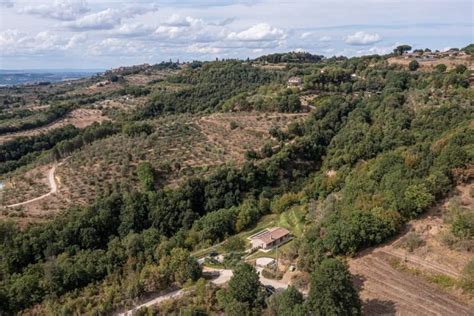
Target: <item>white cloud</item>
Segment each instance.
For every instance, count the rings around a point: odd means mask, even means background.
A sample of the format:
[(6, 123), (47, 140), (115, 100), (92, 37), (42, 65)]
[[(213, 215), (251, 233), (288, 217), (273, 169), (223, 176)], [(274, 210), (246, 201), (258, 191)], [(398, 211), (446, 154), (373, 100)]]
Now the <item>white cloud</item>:
[(112, 32), (112, 35), (128, 37), (137, 37), (152, 34), (155, 30), (156, 29), (150, 26), (147, 26), (141, 23), (124, 23), (117, 29)]
[(88, 53), (93, 56), (137, 56), (141, 55), (142, 56), (148, 54), (152, 55), (154, 52), (154, 47), (150, 46), (147, 46), (140, 42), (120, 39), (112, 38), (108, 38), (88, 46)]
[(319, 38), (319, 41), (322, 42), (328, 42), (332, 40), (333, 39), (329, 36), (323, 36)]
[(266, 23), (260, 23), (253, 26), (246, 30), (239, 32), (233, 32), (229, 33), (227, 37), (229, 40), (248, 41), (273, 41), (282, 40), (286, 38), (286, 34), (283, 30), (273, 27)]
[(147, 14), (145, 13), (153, 12), (157, 10), (157, 6), (150, 6), (144, 7), (138, 6), (140, 7), (129, 7), (121, 9), (113, 9), (109, 8), (98, 12), (89, 14), (82, 17), (74, 21), (64, 23), (63, 25), (71, 29), (76, 31), (99, 30), (107, 30), (112, 29), (118, 25), (120, 25), (123, 19), (133, 18), (137, 16)]
[(40, 16), (40, 17), (53, 19), (67, 21), (75, 20), (77, 18), (90, 11), (90, 9), (87, 4), (85, 0), (56, 0), (53, 2), (48, 4), (30, 5), (24, 7), (19, 10), (20, 13), (23, 13)]
[(156, 29), (154, 33), (155, 37), (161, 40), (165, 40), (173, 42), (173, 43), (178, 42), (188, 45), (194, 42), (215, 42), (225, 37), (225, 30), (221, 27), (206, 23), (204, 20), (191, 17), (184, 17), (177, 15), (173, 15), (166, 21)]
[(192, 45), (187, 47), (186, 51), (189, 53), (208, 54), (217, 54), (221, 52), (223, 50), (221, 49), (216, 47), (212, 47), (207, 45), (198, 44), (194, 44)]
[(376, 33), (373, 34), (367, 33), (363, 31), (358, 31), (351, 35), (349, 35), (344, 38), (345, 42), (346, 43), (350, 45), (369, 45), (381, 41), (381, 37)]
[(88, 37), (84, 34), (75, 34), (70, 38), (68, 42), (65, 46), (64, 48), (67, 50), (73, 49), (78, 47), (82, 45), (80, 44), (83, 44), (87, 38)]
[(301, 39), (305, 39), (312, 36), (313, 34), (313, 32), (306, 32), (302, 33), (300, 37)]
[(14, 29), (9, 29), (0, 33), (0, 50), (3, 56), (20, 55), (25, 55), (29, 54), (33, 55), (48, 52), (65, 49), (65, 41), (59, 38), (59, 36), (47, 31), (41, 32), (34, 35)]
[(190, 26), (193, 19), (192, 17), (185, 17), (177, 14), (173, 14), (162, 24), (166, 26), (177, 27), (188, 27)]

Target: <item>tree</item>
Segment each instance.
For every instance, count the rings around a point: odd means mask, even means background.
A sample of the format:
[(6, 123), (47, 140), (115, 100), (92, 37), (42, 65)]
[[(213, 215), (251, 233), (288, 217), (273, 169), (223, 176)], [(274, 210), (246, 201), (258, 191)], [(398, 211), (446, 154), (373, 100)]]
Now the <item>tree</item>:
[(407, 188), (404, 193), (404, 208), (408, 216), (413, 216), (420, 213), (434, 201), (434, 197), (422, 183), (417, 185), (412, 185)]
[(445, 64), (439, 64), (435, 66), (435, 70), (440, 73), (444, 73), (446, 71), (447, 67)]
[(202, 271), (195, 258), (191, 257), (188, 251), (184, 249), (180, 248), (174, 248), (171, 252), (170, 257), (168, 262), (164, 261), (160, 261), (160, 266), (165, 266), (171, 274), (174, 281), (175, 282), (182, 285), (189, 280), (195, 281), (201, 277)]
[(331, 258), (323, 260), (311, 277), (311, 285), (308, 300), (308, 305), (310, 312), (314, 315), (361, 315), (361, 306), (358, 294), (354, 288), (351, 280), (351, 276), (345, 264), (339, 260)]
[(248, 303), (250, 307), (260, 306), (259, 298), (261, 297), (261, 284), (259, 280), (259, 277), (254, 267), (246, 263), (244, 263), (237, 266), (235, 270), (233, 271), (233, 275), (229, 282), (228, 288), (228, 292), (229, 298), (241, 303)]
[(401, 55), (405, 52), (409, 51), (413, 48), (409, 45), (401, 45), (397, 46), (394, 50), (394, 54), (397, 55)]
[(416, 60), (412, 60), (409, 64), (408, 67), (410, 71), (415, 71), (419, 68), (419, 64)]
[(141, 162), (137, 167), (137, 172), (139, 180), (144, 190), (148, 191), (152, 191), (154, 189), (155, 177), (155, 171), (150, 162)]
[(465, 65), (461, 64), (460, 65), (456, 65), (455, 70), (455, 72), (459, 74), (463, 74), (467, 69), (467, 67)]
[(267, 311), (269, 315), (282, 316), (303, 316), (308, 314), (303, 306), (303, 297), (301, 293), (292, 286), (290, 286), (282, 292), (278, 292), (272, 295), (268, 300), (267, 305)]

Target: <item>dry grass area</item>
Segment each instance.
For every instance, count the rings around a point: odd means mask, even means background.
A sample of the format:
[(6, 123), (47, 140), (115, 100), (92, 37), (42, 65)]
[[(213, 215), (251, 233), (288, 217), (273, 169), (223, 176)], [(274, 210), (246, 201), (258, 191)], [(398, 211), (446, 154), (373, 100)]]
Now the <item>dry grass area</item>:
[(99, 101), (93, 104), (94, 108), (103, 110), (103, 112), (109, 114), (109, 112), (114, 113), (118, 110), (120, 112), (124, 112), (129, 113), (134, 110), (146, 104), (148, 97), (140, 97), (120, 96), (117, 97), (109, 98), (105, 100)]
[(71, 124), (78, 128), (84, 128), (96, 122), (102, 122), (108, 119), (107, 117), (103, 115), (101, 111), (96, 109), (86, 109), (82, 108), (80, 109), (76, 109), (72, 111), (67, 115), (63, 118), (56, 121), (50, 124), (37, 128), (19, 132), (2, 135), (0, 137), (0, 144), (18, 137), (30, 136), (34, 136), (43, 133), (47, 132), (54, 129), (60, 128), (66, 125)]
[[(465, 56), (463, 57), (445, 57), (433, 60), (419, 61), (420, 68), (419, 69), (423, 71), (432, 71), (436, 65), (442, 64), (446, 65), (448, 69), (452, 69), (457, 65), (462, 64), (467, 66), (467, 68), (472, 69), (473, 65), (473, 58), (469, 56)], [(400, 57), (394, 57), (388, 58), (388, 62), (390, 65), (394, 64), (401, 65), (407, 68), (409, 63), (414, 59), (412, 58), (406, 58), (402, 56)]]
[(48, 172), (51, 168), (51, 165), (43, 165), (29, 170), (23, 174), (18, 175), (8, 178), (4, 181), (5, 187), (0, 190), (0, 218), (9, 218), (13, 219), (20, 224), (25, 224), (29, 222), (41, 220), (51, 215), (45, 203), (47, 199), (51, 199), (51, 196), (46, 199), (29, 204), (12, 208), (6, 208), (5, 206), (22, 202), (38, 197), (49, 192), (50, 188), (47, 177)]
[[(129, 137), (123, 134), (118, 134), (95, 142), (86, 146), (56, 169), (56, 178), (58, 185), (58, 193), (27, 206), (22, 206), (26, 215), (43, 219), (74, 204), (84, 204), (93, 200), (98, 193), (123, 183), (133, 186), (137, 184), (136, 167), (140, 161), (150, 161), (158, 173), (158, 187), (175, 186), (190, 176), (203, 176), (209, 173), (214, 167), (225, 164), (242, 164), (245, 160), (245, 153), (249, 150), (259, 150), (265, 142), (272, 141), (277, 145), (277, 140), (272, 140), (268, 132), (273, 125), (282, 128), (291, 122), (304, 118), (305, 114), (259, 113), (240, 112), (238, 113), (222, 113), (205, 116), (180, 115), (163, 117), (148, 122), (155, 126), (155, 131), (147, 136)], [(5, 201), (25, 201), (26, 197), (40, 193), (31, 186), (29, 190), (19, 192), (5, 191)]]
[[(461, 276), (463, 268), (473, 257), (472, 253), (467, 249), (452, 249), (443, 242), (443, 235), (451, 228), (444, 220), (451, 202), (459, 201), (469, 209), (474, 209), (474, 200), (470, 195), (469, 191), (474, 184), (458, 186), (454, 196), (428, 211), (422, 218), (410, 222), (407, 226), (406, 231), (387, 245), (368, 250), (363, 252), (349, 262), (350, 270), (354, 277), (364, 303), (364, 312), (369, 315), (391, 314), (396, 315), (471, 315), (474, 308), (474, 298), (454, 285)], [(405, 246), (408, 238), (414, 234), (417, 236), (416, 246), (409, 249)]]

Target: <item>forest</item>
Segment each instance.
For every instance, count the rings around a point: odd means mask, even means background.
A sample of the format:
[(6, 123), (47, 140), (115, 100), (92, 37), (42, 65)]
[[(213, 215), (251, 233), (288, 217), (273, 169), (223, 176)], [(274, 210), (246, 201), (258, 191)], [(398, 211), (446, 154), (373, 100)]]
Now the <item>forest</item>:
[[(37, 136), (13, 140), (0, 146), (0, 173), (6, 173), (32, 161), (41, 153), (58, 160), (101, 138), (120, 133), (133, 137), (146, 137), (153, 132), (153, 127), (142, 121), (176, 113), (211, 113), (245, 107), (257, 111), (302, 112), (300, 96), (311, 93), (317, 96), (310, 101), (312, 109), (304, 120), (286, 129), (274, 129), (270, 132), (281, 144), (273, 148), (268, 146), (248, 156), (244, 166), (222, 165), (203, 177), (191, 177), (176, 187), (155, 187), (159, 175), (146, 160), (135, 166), (141, 186), (133, 188), (125, 183), (103, 191), (92, 205), (74, 207), (48, 222), (20, 229), (13, 223), (6, 220), (0, 222), (0, 311), (6, 315), (20, 312), (59, 315), (85, 314), (104, 315), (132, 305), (136, 300), (172, 287), (181, 287), (191, 284), (197, 289), (193, 300), (179, 299), (176, 304), (146, 311), (150, 313), (174, 314), (184, 308), (192, 315), (225, 313), (229, 315), (361, 315), (361, 301), (352, 283), (345, 259), (368, 247), (381, 244), (396, 235), (408, 221), (417, 217), (448, 194), (456, 183), (470, 179), (474, 156), (473, 91), (469, 86), (469, 70), (460, 66), (423, 72), (388, 64), (384, 56), (329, 59), (306, 54), (291, 53), (265, 56), (252, 61), (221, 61), (198, 63), (164, 80), (181, 87), (177, 90), (157, 90), (147, 86), (128, 86), (117, 93), (147, 98), (146, 104), (121, 122), (94, 124), (82, 130), (69, 126)], [(265, 215), (281, 213), (295, 205), (309, 208), (303, 236), (297, 239), (297, 268), (311, 275), (311, 287), (306, 299), (293, 287), (272, 295), (263, 291), (254, 268), (246, 264), (235, 264), (234, 276), (225, 289), (202, 285), (202, 269), (190, 253), (224, 241), (236, 234), (251, 228)], [(473, 238), (473, 218), (460, 216), (455, 228), (458, 238)], [(302, 89), (287, 89), (286, 81), (290, 75), (303, 77)], [(266, 70), (256, 66), (263, 61), (270, 63), (287, 63), (284, 71)], [(51, 109), (44, 120), (48, 122), (64, 114), (68, 106)]]

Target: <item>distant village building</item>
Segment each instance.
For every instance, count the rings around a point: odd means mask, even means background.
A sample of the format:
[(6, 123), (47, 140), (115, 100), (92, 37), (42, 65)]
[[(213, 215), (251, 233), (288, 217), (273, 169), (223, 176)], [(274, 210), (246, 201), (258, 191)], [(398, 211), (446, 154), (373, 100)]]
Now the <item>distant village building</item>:
[(290, 239), (290, 233), (287, 229), (279, 227), (274, 227), (276, 228), (268, 229), (264, 230), (256, 234), (249, 237), (251, 241), (252, 247), (254, 249), (269, 249), (282, 243)]
[(288, 80), (288, 87), (301, 87), (302, 83), (302, 79), (299, 77), (297, 77), (293, 76), (295, 77), (290, 77)]

